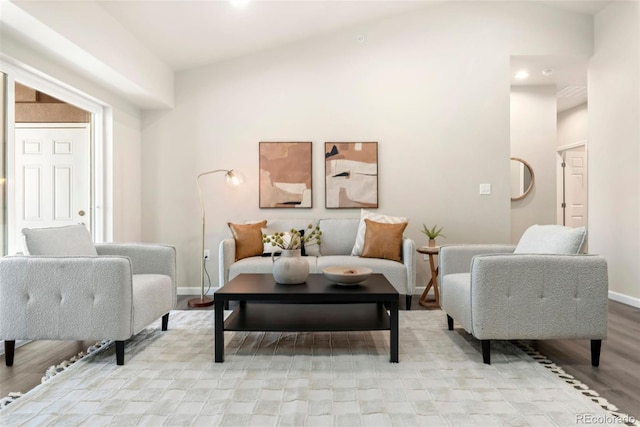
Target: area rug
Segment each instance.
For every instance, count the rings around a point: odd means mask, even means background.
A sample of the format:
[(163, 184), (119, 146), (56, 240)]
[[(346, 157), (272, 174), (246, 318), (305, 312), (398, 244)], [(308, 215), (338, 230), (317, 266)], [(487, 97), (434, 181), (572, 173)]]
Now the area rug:
[(538, 362), (519, 346), (506, 342), (496, 342), (492, 347), (492, 365), (483, 364), (478, 342), (461, 331), (448, 331), (442, 313), (438, 311), (404, 311), (400, 313), (400, 364), (389, 363), (389, 333), (382, 331), (323, 333), (226, 333), (225, 363), (213, 363), (213, 311), (173, 311), (170, 316), (169, 330), (162, 333), (157, 322), (127, 342), (124, 366), (116, 366), (113, 346), (103, 346), (21, 397), (0, 411), (0, 425), (66, 425), (273, 426), (287, 425), (304, 426), (363, 426), (458, 425), (559, 426), (587, 424), (621, 425), (620, 419)]

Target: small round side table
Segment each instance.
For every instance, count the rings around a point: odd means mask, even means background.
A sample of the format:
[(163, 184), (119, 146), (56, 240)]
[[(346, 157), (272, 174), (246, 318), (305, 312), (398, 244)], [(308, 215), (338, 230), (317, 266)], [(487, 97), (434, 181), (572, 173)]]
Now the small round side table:
[(438, 281), (437, 277), (439, 272), (439, 266), (435, 265), (434, 256), (439, 255), (439, 246), (424, 246), (417, 248), (417, 252), (428, 255), (431, 273), (431, 278), (427, 284), (427, 285), (419, 300), (419, 304), (423, 306), (427, 307), (426, 299), (427, 295), (433, 286), (435, 297), (435, 302), (438, 307), (440, 306), (439, 297), (439, 292)]

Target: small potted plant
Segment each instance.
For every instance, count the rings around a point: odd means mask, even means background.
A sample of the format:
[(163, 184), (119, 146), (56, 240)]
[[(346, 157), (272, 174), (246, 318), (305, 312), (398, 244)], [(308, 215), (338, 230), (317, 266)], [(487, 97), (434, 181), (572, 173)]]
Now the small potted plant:
[(427, 236), (429, 240), (428, 246), (431, 247), (435, 247), (436, 243), (435, 239), (438, 237), (447, 237), (443, 234), (442, 233), (443, 227), (438, 228), (435, 224), (431, 229), (429, 228), (424, 224), (423, 225), (423, 230), (420, 231)]

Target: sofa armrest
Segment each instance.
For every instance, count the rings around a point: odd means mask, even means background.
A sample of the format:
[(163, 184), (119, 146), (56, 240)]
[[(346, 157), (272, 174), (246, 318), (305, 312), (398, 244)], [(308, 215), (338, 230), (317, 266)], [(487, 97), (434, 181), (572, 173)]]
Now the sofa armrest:
[(172, 246), (157, 244), (133, 243), (105, 243), (103, 244), (96, 244), (96, 249), (99, 255), (108, 255), (128, 257), (131, 261), (132, 269), (132, 274), (162, 274), (170, 277), (173, 289), (173, 296), (172, 307), (176, 307), (177, 299), (176, 260), (176, 249)]
[(230, 267), (235, 261), (235, 238), (226, 238), (220, 242), (219, 249), (219, 279), (218, 286), (221, 287), (225, 285), (229, 280), (229, 271)]
[(407, 270), (407, 294), (412, 295), (415, 287), (416, 279), (416, 246), (414, 241), (410, 238), (404, 237), (402, 244), (402, 256), (403, 262)]
[(499, 253), (506, 254), (512, 253), (515, 249), (515, 245), (490, 244), (470, 244), (466, 245), (444, 245), (440, 248), (439, 255), (439, 273), (441, 278), (449, 274), (467, 273), (470, 272), (471, 262), (474, 256), (488, 254), (495, 254)]
[(12, 256), (0, 258), (0, 339), (10, 340), (21, 339), (98, 340), (102, 339), (127, 340), (133, 333), (132, 294), (132, 271), (130, 258), (111, 256), (68, 257)]
[(175, 282), (176, 270), (176, 249), (172, 246), (156, 244), (134, 243), (106, 243), (104, 244), (96, 244), (96, 249), (99, 255), (107, 255), (124, 256), (131, 259), (133, 274), (163, 274), (171, 277), (173, 282)]
[(602, 339), (607, 335), (608, 283), (607, 264), (603, 257), (591, 255), (550, 255), (512, 254), (508, 255), (481, 255), (473, 258), (470, 281), (471, 313), (474, 336), (480, 339), (538, 339), (579, 338)]

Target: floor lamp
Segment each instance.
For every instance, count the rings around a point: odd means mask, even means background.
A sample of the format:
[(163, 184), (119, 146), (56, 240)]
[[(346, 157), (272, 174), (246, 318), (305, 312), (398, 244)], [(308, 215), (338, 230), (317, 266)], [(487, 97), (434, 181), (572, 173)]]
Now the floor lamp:
[(205, 240), (205, 211), (200, 184), (200, 178), (206, 175), (212, 174), (224, 171), (227, 184), (232, 187), (236, 187), (240, 185), (244, 182), (244, 176), (239, 172), (232, 170), (218, 169), (201, 173), (197, 176), (196, 181), (201, 208), (202, 218), (201, 222), (202, 226), (201, 233), (201, 249), (200, 253), (201, 265), (200, 271), (201, 293), (200, 297), (188, 300), (188, 307), (204, 307), (213, 305), (213, 299), (205, 296), (204, 283), (205, 259), (204, 260)]

